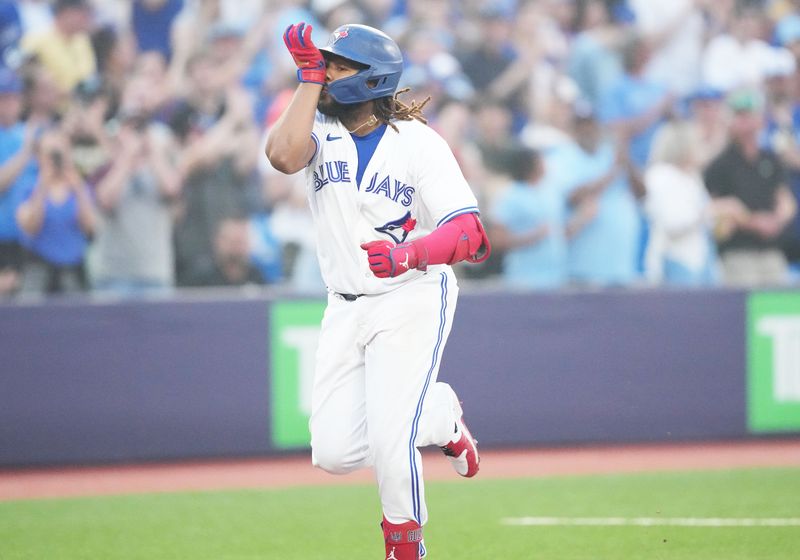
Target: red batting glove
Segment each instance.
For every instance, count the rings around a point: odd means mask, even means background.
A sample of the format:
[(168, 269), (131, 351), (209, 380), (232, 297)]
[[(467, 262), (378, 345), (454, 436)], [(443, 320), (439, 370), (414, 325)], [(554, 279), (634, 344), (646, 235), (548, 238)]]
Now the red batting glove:
[(307, 82), (325, 85), (326, 67), (325, 61), (320, 51), (314, 44), (311, 39), (312, 26), (301, 23), (288, 26), (283, 36), (284, 42), (298, 68), (297, 73), (299, 82)]
[(417, 267), (419, 263), (417, 248), (413, 243), (405, 243), (397, 245), (389, 241), (379, 240), (361, 244), (361, 248), (367, 251), (370, 269), (376, 277), (383, 278), (395, 277)]

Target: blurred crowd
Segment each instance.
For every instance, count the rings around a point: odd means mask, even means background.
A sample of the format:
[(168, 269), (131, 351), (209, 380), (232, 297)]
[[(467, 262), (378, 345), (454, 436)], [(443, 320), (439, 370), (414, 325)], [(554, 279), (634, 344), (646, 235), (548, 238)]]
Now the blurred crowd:
[(263, 154), (264, 137), (296, 88), (295, 67), (281, 40), (284, 28), (300, 20), (310, 23), (320, 46), (341, 23), (365, 23), (382, 29), (398, 41), (406, 58), (401, 99), (424, 101), (428, 122), (448, 141), (477, 197), (494, 247), (493, 257), (481, 266), (463, 266), (460, 275), (473, 281), (526, 289), (644, 285), (648, 284), (770, 286), (796, 282), (800, 260), (800, 69), (800, 0), (463, 0), (0, 0), (0, 297), (85, 292), (122, 297), (166, 293), (181, 287), (273, 285), (304, 291), (324, 291), (317, 266), (303, 173), (287, 177), (271, 169)]

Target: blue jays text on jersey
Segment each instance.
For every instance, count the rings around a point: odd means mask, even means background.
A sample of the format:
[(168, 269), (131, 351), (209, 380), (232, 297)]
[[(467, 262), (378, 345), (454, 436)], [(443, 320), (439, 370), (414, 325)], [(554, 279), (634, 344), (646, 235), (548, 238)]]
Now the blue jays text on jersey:
[[(413, 196), (416, 189), (412, 186), (386, 175), (379, 181), (379, 173), (373, 173), (365, 192), (377, 194), (381, 194), (405, 207), (410, 207), (413, 202)], [(334, 160), (321, 163), (313, 171), (314, 190), (317, 192), (327, 185), (333, 183), (352, 183), (347, 161)]]
[(314, 191), (319, 191), (325, 186), (330, 183), (351, 182), (350, 173), (347, 161), (327, 161), (317, 166), (313, 173), (314, 187)]
[(378, 182), (378, 173), (374, 173), (366, 190), (367, 193), (383, 194), (388, 198), (403, 205), (405, 207), (409, 207), (413, 202), (413, 196), (415, 188), (387, 175)]

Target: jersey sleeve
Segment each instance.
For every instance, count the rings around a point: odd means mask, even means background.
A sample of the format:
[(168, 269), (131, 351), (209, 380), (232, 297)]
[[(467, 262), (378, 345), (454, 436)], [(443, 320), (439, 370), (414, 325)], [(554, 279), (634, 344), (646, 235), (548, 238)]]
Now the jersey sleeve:
[(322, 114), (318, 112), (316, 112), (314, 124), (312, 129), (311, 138), (315, 145), (314, 153), (305, 166), (311, 166), (319, 157), (322, 145), (320, 138), (324, 138), (329, 126), (328, 122)]
[(452, 152), (446, 142), (431, 129), (427, 129), (428, 134), (421, 138), (417, 146), (418, 150), (414, 156), (418, 164), (417, 187), (423, 204), (433, 220), (433, 228), (438, 227), (457, 216), (462, 214), (479, 212), (476, 198), (469, 186)]

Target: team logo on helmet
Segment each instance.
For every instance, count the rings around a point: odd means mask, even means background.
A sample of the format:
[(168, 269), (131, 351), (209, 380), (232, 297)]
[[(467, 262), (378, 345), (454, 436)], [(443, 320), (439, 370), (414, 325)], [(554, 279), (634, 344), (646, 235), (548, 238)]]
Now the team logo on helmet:
[(337, 29), (333, 34), (334, 36), (333, 43), (337, 42), (340, 39), (347, 37), (349, 33), (348, 32), (347, 28), (342, 28), (344, 29)]
[(395, 243), (401, 243), (405, 241), (409, 233), (414, 230), (417, 222), (411, 215), (409, 210), (403, 217), (393, 221), (391, 221), (382, 226), (374, 228), (378, 232), (387, 234), (393, 239)]

